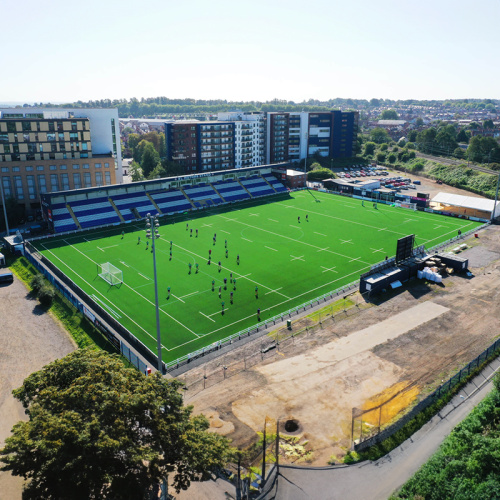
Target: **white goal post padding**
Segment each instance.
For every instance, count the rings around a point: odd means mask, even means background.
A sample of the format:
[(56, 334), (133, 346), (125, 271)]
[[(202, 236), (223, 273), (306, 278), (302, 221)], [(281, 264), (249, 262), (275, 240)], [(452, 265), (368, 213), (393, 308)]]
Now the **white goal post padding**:
[(107, 263), (99, 264), (99, 276), (111, 285), (115, 285), (123, 283), (123, 274), (121, 270), (110, 263), (106, 262)]

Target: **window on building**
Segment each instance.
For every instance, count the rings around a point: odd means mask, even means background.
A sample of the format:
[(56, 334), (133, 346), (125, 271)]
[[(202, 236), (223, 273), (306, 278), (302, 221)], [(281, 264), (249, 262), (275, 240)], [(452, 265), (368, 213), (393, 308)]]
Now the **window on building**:
[(12, 167), (12, 172), (18, 172), (20, 171), (20, 167)]
[(89, 172), (85, 172), (84, 175), (84, 188), (91, 187), (91, 175)]
[(100, 163), (95, 163), (95, 168), (101, 168), (102, 164)]
[(61, 170), (67, 170), (67, 165), (60, 165), (59, 168)]
[(107, 168), (109, 168), (109, 163), (104, 163), (104, 167)]
[(4, 133), (0, 133), (0, 143), (8, 143), (9, 139), (8, 138), (8, 134)]
[(50, 122), (48, 123), (49, 131), (51, 132), (55, 132), (55, 126), (54, 122)]
[(15, 122), (9, 121), (7, 123), (7, 131), (13, 133), (11, 132), (16, 132), (16, 126)]
[(73, 131), (77, 131), (77, 123), (76, 121), (72, 121), (71, 124), (71, 130)]
[(2, 173), (8, 173), (9, 171), (9, 167), (2, 167), (1, 170)]
[(51, 192), (58, 191), (59, 191), (59, 182), (58, 175), (56, 174), (50, 174)]
[(57, 170), (57, 166), (55, 165), (50, 165), (49, 167), (49, 171), (50, 170), (52, 171)]
[(77, 141), (78, 139), (78, 133), (76, 132), (70, 132), (69, 137), (70, 137), (70, 141)]
[(38, 187), (40, 194), (47, 192), (46, 183), (45, 175), (43, 174), (39, 174), (37, 175), (38, 183)]
[(26, 166), (25, 169), (28, 173), (29, 172), (33, 171), (33, 167), (31, 166)]
[(65, 190), (69, 190), (69, 178), (67, 173), (63, 173), (59, 175), (61, 176), (61, 181), (62, 189)]
[(58, 140), (60, 141), (64, 141), (64, 134), (63, 132), (59, 132), (58, 135)]
[(73, 179), (74, 187), (75, 189), (79, 189), (82, 187), (81, 180), (81, 174), (76, 172), (74, 173), (73, 174)]
[(36, 190), (35, 179), (34, 175), (27, 175), (26, 180), (27, 178), (27, 183), (28, 189), (29, 199), (32, 200), (36, 199)]
[(36, 168), (37, 171), (42, 171), (44, 170), (44, 166), (42, 165), (38, 165)]
[(89, 169), (89, 164), (83, 164), (83, 169)]
[(73, 166), (72, 166), (74, 170), (76, 170), (80, 169), (80, 165), (78, 164), (73, 164)]
[(31, 122), (27, 121), (23, 121), (22, 124), (22, 130), (25, 131), (31, 131)]
[(16, 194), (16, 198), (19, 200), (23, 200), (24, 198), (24, 194), (21, 176), (15, 176), (13, 177)]
[(6, 198), (11, 198), (12, 196), (11, 182), (9, 177), (2, 177), (3, 190), (5, 199)]
[(101, 186), (103, 185), (103, 181), (102, 174), (101, 172), (95, 172), (96, 186), (100, 187)]
[(107, 185), (111, 185), (111, 175), (109, 171), (106, 171), (105, 174), (105, 184)]

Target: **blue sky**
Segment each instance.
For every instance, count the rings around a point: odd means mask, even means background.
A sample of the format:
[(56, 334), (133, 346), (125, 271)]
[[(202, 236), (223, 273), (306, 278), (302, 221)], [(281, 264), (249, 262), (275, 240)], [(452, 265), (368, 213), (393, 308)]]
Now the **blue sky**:
[(340, 97), (405, 99), (500, 98), (500, 37), (498, 31), (500, 0), (421, 0), (413, 2), (405, 0), (324, 0), (212, 0), (150, 0), (143, 2), (124, 0), (89, 0), (82, 2), (26, 0), (22, 1), (0, 0), (2, 15), (0, 38), (3, 49), (0, 58), (0, 101), (57, 102), (109, 98), (156, 97), (243, 100), (269, 100), (275, 98), (297, 101)]

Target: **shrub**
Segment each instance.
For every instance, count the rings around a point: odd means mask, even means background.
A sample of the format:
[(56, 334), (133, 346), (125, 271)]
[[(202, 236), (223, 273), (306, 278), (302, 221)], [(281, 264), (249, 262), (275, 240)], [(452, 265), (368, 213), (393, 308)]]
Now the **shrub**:
[(50, 285), (46, 284), (44, 284), (40, 289), (38, 293), (38, 299), (41, 305), (47, 308), (51, 306), (55, 296), (55, 292), (54, 288)]
[(38, 273), (30, 280), (30, 285), (35, 294), (39, 295), (38, 294), (41, 289), (45, 284), (45, 280), (42, 274)]
[(389, 154), (388, 159), (389, 163), (393, 164), (395, 163), (397, 158), (395, 154), (394, 153), (390, 153), (392, 154)]
[(385, 163), (386, 156), (387, 155), (383, 152), (378, 152), (376, 156), (377, 162), (383, 163), (384, 161)]
[(380, 151), (387, 151), (388, 149), (388, 144), (386, 143), (384, 143), (380, 145)]

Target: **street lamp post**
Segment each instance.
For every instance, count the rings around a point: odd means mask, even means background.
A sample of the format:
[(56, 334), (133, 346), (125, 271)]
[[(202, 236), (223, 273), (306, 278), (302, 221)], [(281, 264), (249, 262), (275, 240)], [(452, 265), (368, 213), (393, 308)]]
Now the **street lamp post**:
[(158, 371), (163, 375), (162, 358), (162, 351), (160, 329), (159, 312), (158, 289), (157, 277), (156, 262), (155, 240), (160, 237), (158, 228), (159, 226), (158, 215), (152, 216), (149, 212), (146, 217), (146, 237), (152, 239), (152, 247), (154, 270), (155, 298), (156, 319), (158, 362)]

